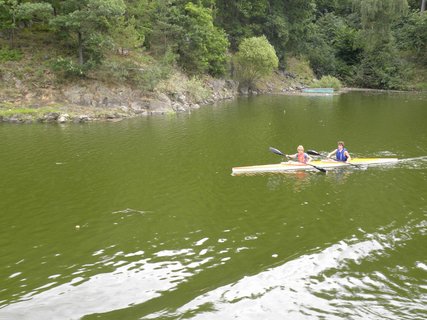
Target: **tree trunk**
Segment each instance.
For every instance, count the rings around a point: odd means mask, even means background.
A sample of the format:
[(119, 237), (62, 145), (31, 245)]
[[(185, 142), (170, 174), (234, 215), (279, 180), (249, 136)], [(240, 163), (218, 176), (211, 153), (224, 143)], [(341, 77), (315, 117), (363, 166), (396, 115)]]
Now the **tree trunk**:
[(14, 43), (15, 37), (15, 32), (16, 24), (15, 13), (13, 13), (13, 18), (12, 16), (13, 21), (11, 30), (10, 31), (10, 48), (13, 49), (15, 45)]
[(426, 0), (422, 0), (421, 5), (421, 12), (424, 12), (426, 9)]
[(84, 62), (83, 57), (83, 49), (82, 36), (81, 32), (78, 32), (78, 47), (79, 63), (81, 65), (83, 65)]

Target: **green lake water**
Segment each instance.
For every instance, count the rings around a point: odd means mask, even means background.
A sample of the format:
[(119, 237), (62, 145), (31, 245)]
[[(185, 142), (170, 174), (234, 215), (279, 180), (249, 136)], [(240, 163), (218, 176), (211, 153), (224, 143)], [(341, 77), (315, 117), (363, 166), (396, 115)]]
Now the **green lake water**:
[[(288, 319), (427, 319), (427, 94), (354, 92), (335, 96), (260, 96), (204, 107), (191, 113), (126, 120), (116, 123), (0, 125), (0, 320), (32, 319)], [(335, 148), (337, 140), (344, 140), (353, 157), (396, 157), (402, 160), (392, 165), (331, 170), (324, 174), (315, 171), (249, 176), (231, 176), (231, 167), (281, 162), (281, 157), (267, 151), (270, 146), (292, 154), (299, 144), (319, 152), (329, 152)]]

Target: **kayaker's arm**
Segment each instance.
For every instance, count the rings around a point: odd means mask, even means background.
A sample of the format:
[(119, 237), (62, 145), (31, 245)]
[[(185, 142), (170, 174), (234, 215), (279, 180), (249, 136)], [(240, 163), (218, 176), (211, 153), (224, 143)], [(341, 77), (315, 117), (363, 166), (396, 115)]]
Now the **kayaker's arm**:
[(331, 158), (332, 156), (336, 154), (337, 150), (338, 149), (333, 150), (332, 152), (328, 153), (327, 158)]
[(351, 161), (351, 157), (348, 151), (344, 151), (346, 152), (344, 154), (347, 158), (346, 162), (350, 162)]

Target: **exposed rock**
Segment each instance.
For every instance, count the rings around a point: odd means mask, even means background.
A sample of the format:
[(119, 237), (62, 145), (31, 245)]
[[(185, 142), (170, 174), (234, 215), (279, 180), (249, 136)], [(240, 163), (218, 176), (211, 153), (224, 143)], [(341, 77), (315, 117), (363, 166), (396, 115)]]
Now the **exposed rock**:
[[(8, 97), (0, 97), (2, 101), (10, 101), (16, 108), (29, 107), (36, 109), (47, 106), (52, 106), (59, 111), (37, 116), (39, 122), (53, 122), (64, 123), (70, 121), (78, 123), (94, 120), (111, 120), (134, 116), (154, 114), (162, 114), (174, 112), (191, 112), (191, 110), (200, 108), (200, 105), (212, 104), (225, 99), (231, 99), (239, 95), (238, 82), (232, 80), (210, 79), (204, 79), (204, 85), (209, 89), (210, 95), (202, 100), (197, 101), (189, 92), (166, 93), (156, 92), (147, 92), (123, 86), (109, 86), (98, 81), (86, 80), (67, 86), (61, 86), (58, 90), (53, 87), (39, 89), (36, 95), (33, 89)], [(17, 122), (30, 121), (36, 116), (17, 114), (13, 116), (1, 116), (0, 121)], [(14, 75), (2, 73), (1, 77), (9, 82), (15, 83)], [(70, 116), (71, 113), (79, 116)]]
[(146, 107), (144, 105), (142, 101), (134, 101), (132, 102), (131, 102), (129, 107), (130, 111), (134, 113), (135, 114), (142, 114), (146, 113)]
[(78, 122), (85, 122), (90, 120), (90, 117), (87, 115), (86, 115), (82, 114), (84, 115), (80, 115), (76, 118), (78, 118)]
[(211, 89), (215, 92), (217, 92), (221, 90), (225, 87), (226, 81), (221, 79), (212, 79), (214, 80), (210, 81), (210, 85)]
[(180, 94), (177, 98), (177, 101), (182, 104), (185, 104), (187, 101), (187, 99), (185, 95), (184, 94)]
[(44, 115), (40, 118), (40, 121), (45, 122), (50, 122), (57, 121), (58, 118), (60, 114), (56, 112), (51, 112)]
[(239, 93), (242, 95), (249, 95), (249, 88), (245, 86), (239, 88)]
[(12, 123), (17, 123), (21, 121), (22, 120), (14, 116), (11, 117), (7, 120)]
[(176, 104), (176, 107), (173, 109), (177, 112), (186, 112), (190, 110), (190, 107), (187, 105)]
[(64, 123), (68, 121), (69, 119), (69, 115), (65, 113), (66, 114), (63, 114), (59, 115), (58, 119), (56, 120), (60, 123)]
[(136, 96), (137, 100), (139, 92), (135, 94), (136, 93), (129, 88), (109, 88), (101, 84), (82, 86), (76, 85), (64, 89), (62, 93), (64, 97), (68, 102), (81, 106), (90, 106), (100, 108), (115, 108), (129, 105), (129, 100)]
[(168, 99), (166, 100), (168, 101), (164, 100), (152, 99), (154, 100), (150, 100), (148, 106), (148, 111), (153, 114), (161, 113), (159, 114), (161, 114), (173, 111), (172, 104), (170, 100)]

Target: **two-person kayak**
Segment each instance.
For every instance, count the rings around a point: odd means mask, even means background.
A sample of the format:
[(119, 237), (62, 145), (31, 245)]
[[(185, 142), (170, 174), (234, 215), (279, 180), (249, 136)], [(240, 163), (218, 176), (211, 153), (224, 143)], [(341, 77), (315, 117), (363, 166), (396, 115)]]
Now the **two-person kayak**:
[(346, 167), (361, 167), (370, 165), (391, 164), (399, 162), (397, 158), (353, 158), (350, 163), (336, 161), (330, 160), (318, 160), (312, 161), (308, 164), (291, 162), (282, 162), (277, 164), (257, 165), (253, 166), (235, 167), (232, 168), (232, 175), (246, 174), (269, 173), (277, 173), (291, 171), (308, 170), (312, 171), (316, 171), (320, 168), (325, 170), (330, 169)]

